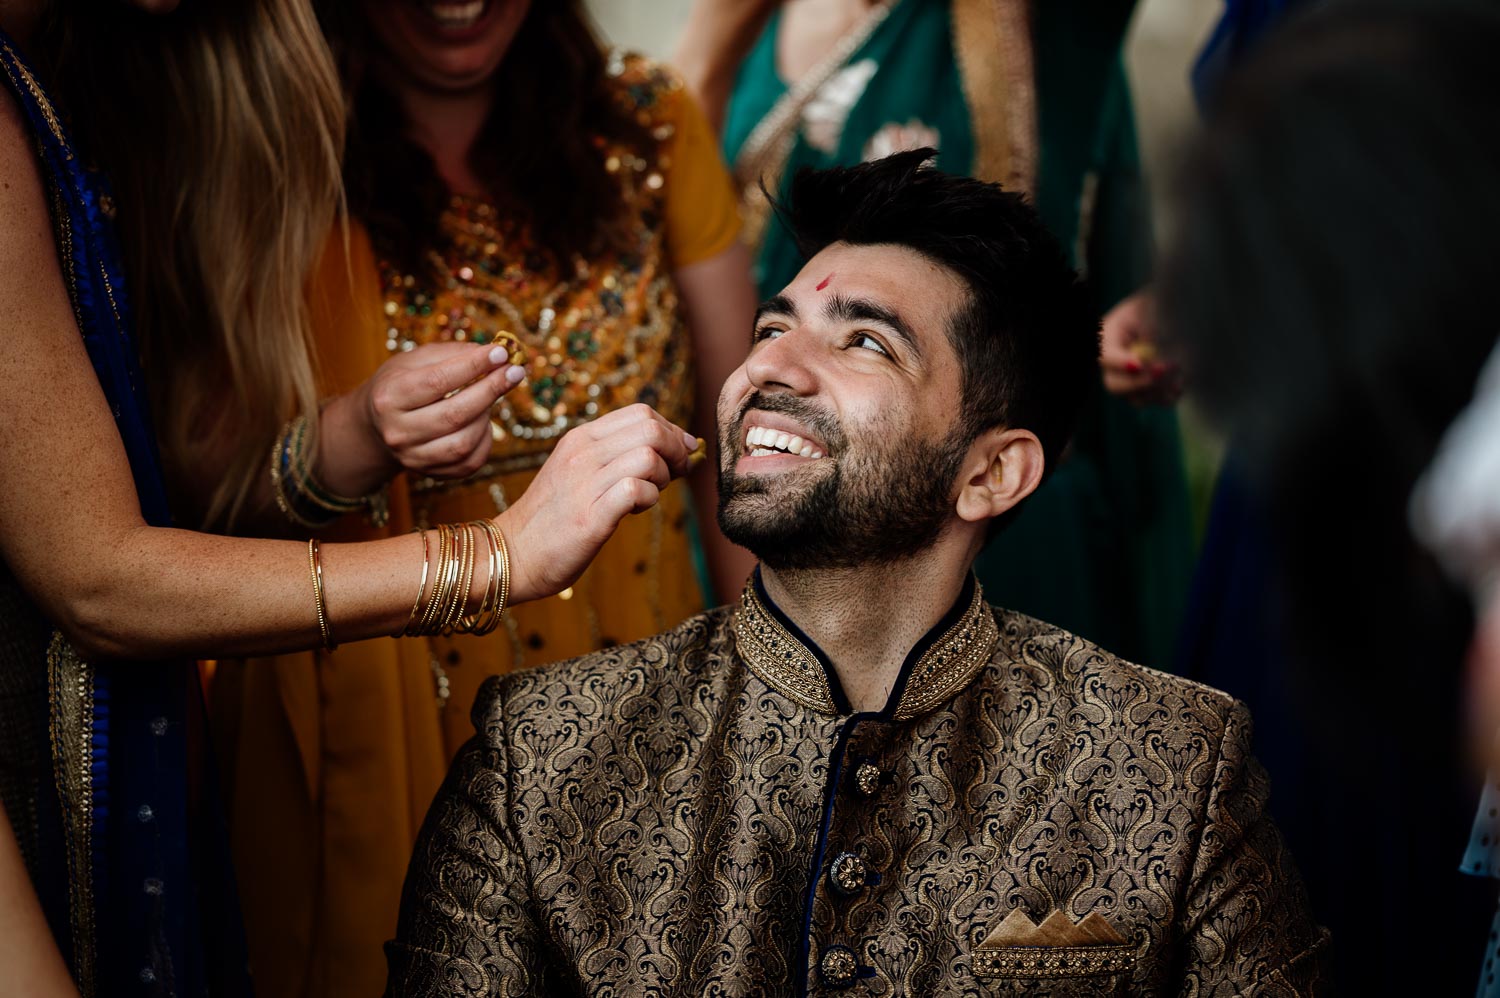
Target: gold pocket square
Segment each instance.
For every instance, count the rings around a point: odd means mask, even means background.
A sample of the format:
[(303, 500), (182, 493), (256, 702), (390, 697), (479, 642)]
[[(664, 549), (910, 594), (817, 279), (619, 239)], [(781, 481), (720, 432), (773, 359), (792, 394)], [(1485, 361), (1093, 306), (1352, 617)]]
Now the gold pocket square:
[(974, 974), (983, 977), (1059, 978), (1111, 974), (1129, 971), (1134, 963), (1134, 946), (1102, 915), (1093, 912), (1076, 924), (1062, 910), (1054, 910), (1039, 924), (1034, 922), (1017, 906), (989, 934), (974, 952)]

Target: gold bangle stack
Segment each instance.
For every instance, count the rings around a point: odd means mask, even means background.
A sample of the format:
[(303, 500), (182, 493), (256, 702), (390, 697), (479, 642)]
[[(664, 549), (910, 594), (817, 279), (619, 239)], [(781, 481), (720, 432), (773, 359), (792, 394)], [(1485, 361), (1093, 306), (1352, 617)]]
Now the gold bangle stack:
[[(463, 525), (439, 524), (434, 529), (437, 535), (437, 559), (434, 565), (426, 530), (420, 530), (424, 554), (421, 580), (408, 622), (397, 636), (450, 635), (454, 633), (488, 634), (498, 626), (509, 598), (511, 569), (508, 549), (503, 532), (490, 520), (477, 520)], [(488, 543), (489, 565), (485, 590), (477, 608), (469, 610), (480, 539)]]
[(459, 620), (455, 626), (459, 632), (480, 635), (488, 634), (498, 626), (509, 598), (511, 570), (508, 547), (502, 531), (490, 519), (471, 521), (469, 526), (480, 530), (489, 543), (490, 558), (489, 579), (485, 595), (477, 611)]

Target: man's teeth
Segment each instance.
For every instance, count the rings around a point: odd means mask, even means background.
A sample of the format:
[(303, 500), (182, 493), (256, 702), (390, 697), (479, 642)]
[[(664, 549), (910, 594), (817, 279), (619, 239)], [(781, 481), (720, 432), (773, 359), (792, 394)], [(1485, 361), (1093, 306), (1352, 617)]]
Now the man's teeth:
[(469, 2), (427, 2), (426, 7), (430, 14), (445, 27), (457, 29), (469, 27), (475, 23), (484, 12), (486, 0), (469, 0)]
[(746, 443), (751, 449), (750, 456), (765, 456), (777, 453), (786, 453), (817, 460), (825, 455), (813, 445), (799, 436), (763, 427), (752, 427), (746, 434)]

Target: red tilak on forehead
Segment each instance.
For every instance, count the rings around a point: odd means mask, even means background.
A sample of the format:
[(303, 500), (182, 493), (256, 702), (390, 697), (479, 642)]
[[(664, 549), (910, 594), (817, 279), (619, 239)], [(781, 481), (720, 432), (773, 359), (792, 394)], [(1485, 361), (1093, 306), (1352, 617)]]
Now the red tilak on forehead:
[(823, 279), (823, 281), (816, 286), (815, 290), (820, 291), (824, 290), (829, 284), (834, 276), (834, 273), (830, 272), (828, 276)]

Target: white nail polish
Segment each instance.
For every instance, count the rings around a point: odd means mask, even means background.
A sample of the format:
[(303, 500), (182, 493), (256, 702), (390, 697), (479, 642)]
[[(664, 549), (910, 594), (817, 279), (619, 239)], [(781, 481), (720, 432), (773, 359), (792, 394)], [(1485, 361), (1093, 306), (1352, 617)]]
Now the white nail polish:
[(497, 365), (504, 363), (508, 358), (508, 352), (506, 348), (502, 346), (496, 346), (488, 353), (488, 358), (491, 363)]
[(525, 378), (525, 369), (519, 366), (512, 366), (506, 370), (506, 380), (512, 385), (518, 384)]

